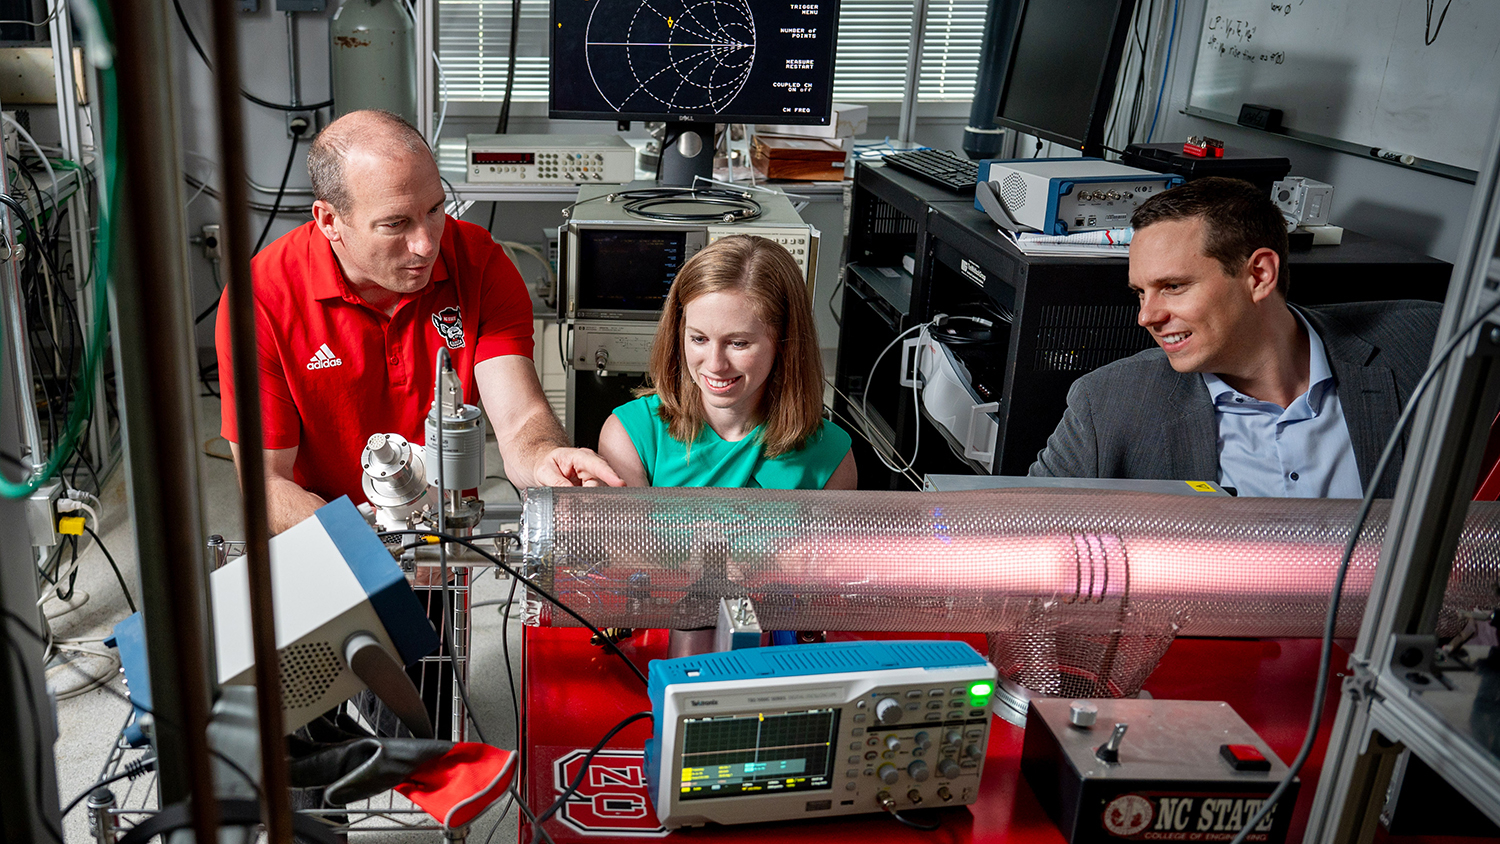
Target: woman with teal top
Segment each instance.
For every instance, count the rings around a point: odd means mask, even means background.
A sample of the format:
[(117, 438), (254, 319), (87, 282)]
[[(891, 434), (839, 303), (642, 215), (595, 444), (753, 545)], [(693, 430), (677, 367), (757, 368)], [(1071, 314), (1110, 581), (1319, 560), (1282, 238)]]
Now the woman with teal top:
[(854, 489), (857, 481), (850, 436), (839, 426), (822, 418), (823, 373), (809, 294), (798, 265), (784, 248), (765, 238), (737, 235), (718, 240), (693, 256), (680, 270), (668, 294), (652, 350), (649, 388), (638, 399), (616, 408), (601, 430), (599, 452), (630, 486), (753, 487), (781, 489)]

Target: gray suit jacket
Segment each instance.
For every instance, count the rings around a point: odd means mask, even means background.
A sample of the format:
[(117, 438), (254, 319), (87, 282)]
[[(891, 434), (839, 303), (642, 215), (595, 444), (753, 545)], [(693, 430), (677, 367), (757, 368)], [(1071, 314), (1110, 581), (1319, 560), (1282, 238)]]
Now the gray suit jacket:
[[(1200, 374), (1175, 372), (1159, 347), (1110, 364), (1080, 377), (1069, 390), (1067, 411), (1029, 472), (1030, 476), (1194, 480), (1218, 481), (1218, 427), (1210, 396)], [(1350, 436), (1362, 485), (1367, 484), (1400, 412), (1428, 363), (1441, 311), (1437, 303), (1405, 300), (1392, 302), (1360, 303), (1298, 309), (1323, 339)], [(1377, 490), (1378, 497), (1392, 497), (1404, 450), (1405, 434)]]

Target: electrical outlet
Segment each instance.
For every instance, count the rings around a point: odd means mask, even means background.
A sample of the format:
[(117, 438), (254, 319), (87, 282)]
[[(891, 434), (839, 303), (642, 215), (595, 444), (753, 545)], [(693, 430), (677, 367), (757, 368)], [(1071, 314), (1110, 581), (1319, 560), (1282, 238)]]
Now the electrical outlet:
[(61, 498), (63, 490), (62, 484), (57, 481), (52, 481), (37, 488), (26, 501), (26, 519), (32, 545), (36, 547), (49, 547), (57, 545), (59, 540), (57, 529), (57, 501)]
[(318, 113), (312, 110), (287, 112), (287, 129), (288, 137), (293, 139), (300, 138), (311, 138), (319, 129)]
[(219, 261), (222, 256), (219, 224), (207, 224), (202, 227), (201, 236), (197, 239), (203, 249), (205, 257), (212, 261)]

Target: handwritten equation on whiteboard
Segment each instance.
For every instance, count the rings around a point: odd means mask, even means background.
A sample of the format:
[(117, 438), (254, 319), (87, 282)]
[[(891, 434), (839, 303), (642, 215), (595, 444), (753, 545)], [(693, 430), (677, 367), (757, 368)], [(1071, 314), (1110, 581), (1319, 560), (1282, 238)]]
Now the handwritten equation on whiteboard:
[[(1285, 63), (1285, 51), (1265, 49), (1263, 45), (1254, 43), (1258, 27), (1250, 22), (1226, 17), (1221, 15), (1214, 15), (1206, 21), (1204, 29), (1205, 40), (1202, 54), (1214, 55), (1251, 62), (1263, 62), (1279, 65)], [(1274, 10), (1282, 4), (1273, 4)]]

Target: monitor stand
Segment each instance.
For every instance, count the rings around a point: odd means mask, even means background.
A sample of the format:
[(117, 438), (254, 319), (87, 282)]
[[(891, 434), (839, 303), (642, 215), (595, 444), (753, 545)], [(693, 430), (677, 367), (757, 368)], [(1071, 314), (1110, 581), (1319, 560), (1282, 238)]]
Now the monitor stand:
[(704, 122), (682, 122), (670, 121), (665, 124), (658, 181), (661, 186), (692, 187), (696, 175), (707, 179), (713, 176), (715, 124)]

